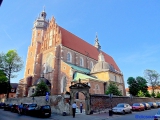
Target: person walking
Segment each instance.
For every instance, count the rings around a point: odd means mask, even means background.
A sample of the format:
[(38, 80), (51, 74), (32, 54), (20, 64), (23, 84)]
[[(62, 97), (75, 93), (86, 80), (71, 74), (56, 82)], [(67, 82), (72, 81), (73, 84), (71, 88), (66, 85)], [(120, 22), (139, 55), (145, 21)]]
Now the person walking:
[(82, 113), (83, 105), (81, 101), (80, 104), (80, 113)]
[(72, 105), (72, 110), (73, 118), (75, 118), (76, 107), (77, 107), (76, 103), (75, 101)]

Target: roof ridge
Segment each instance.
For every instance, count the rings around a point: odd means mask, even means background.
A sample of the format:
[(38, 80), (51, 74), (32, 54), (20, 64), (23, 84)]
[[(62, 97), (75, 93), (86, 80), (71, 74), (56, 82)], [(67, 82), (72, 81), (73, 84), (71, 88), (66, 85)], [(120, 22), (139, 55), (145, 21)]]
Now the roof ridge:
[[(82, 40), (93, 47), (95, 46), (91, 44), (78, 36), (69, 31), (64, 28), (60, 26), (59, 27), (65, 30), (75, 36)], [(109, 56), (113, 59), (112, 56), (111, 56), (103, 51), (101, 50), (103, 53), (103, 54), (107, 54)], [(97, 57), (98, 57), (98, 56), (97, 55)]]

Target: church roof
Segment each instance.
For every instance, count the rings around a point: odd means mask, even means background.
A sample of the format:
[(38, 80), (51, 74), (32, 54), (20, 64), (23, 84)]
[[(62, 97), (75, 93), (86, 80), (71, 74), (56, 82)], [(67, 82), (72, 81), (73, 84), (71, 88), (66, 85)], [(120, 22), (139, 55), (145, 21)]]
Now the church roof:
[(84, 74), (76, 72), (74, 75), (73, 81), (78, 81), (79, 79), (83, 79), (81, 80), (86, 79), (90, 79), (99, 80), (91, 76)]
[(70, 63), (68, 63), (64, 62), (67, 64), (73, 69), (82, 73), (89, 74), (90, 74), (90, 70), (85, 68), (74, 65)]
[[(92, 45), (88, 43), (82, 39), (76, 36), (63, 28), (59, 26), (60, 32), (61, 30), (62, 38), (62, 45), (78, 52), (89, 57), (93, 59), (98, 60), (98, 58), (99, 52), (97, 48)], [(120, 71), (120, 70), (112, 57), (107, 54), (103, 52), (102, 52), (104, 56), (106, 62), (107, 62), (113, 66), (116, 70)]]

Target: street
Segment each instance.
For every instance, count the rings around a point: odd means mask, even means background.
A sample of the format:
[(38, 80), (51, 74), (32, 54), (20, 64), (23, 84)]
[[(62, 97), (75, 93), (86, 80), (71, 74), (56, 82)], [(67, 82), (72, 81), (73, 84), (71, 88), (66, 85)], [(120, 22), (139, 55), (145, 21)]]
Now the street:
[[(73, 116), (65, 116), (54, 114), (49, 118), (45, 118), (45, 120), (73, 120), (71, 119), (76, 120), (155, 120), (152, 118), (140, 118), (141, 116), (145, 117), (146, 116), (151, 117), (155, 115), (158, 109), (151, 109), (153, 110), (148, 110), (140, 112), (133, 112), (132, 114), (120, 115), (115, 115), (115, 114), (111, 117), (108, 116), (108, 113), (95, 114), (91, 115), (80, 114), (76, 114), (76, 117), (74, 118), (71, 117)], [(30, 116), (22, 115), (18, 115), (17, 113), (13, 113), (9, 111), (5, 111), (2, 109), (0, 109), (0, 120), (44, 120), (44, 118), (39, 118)]]

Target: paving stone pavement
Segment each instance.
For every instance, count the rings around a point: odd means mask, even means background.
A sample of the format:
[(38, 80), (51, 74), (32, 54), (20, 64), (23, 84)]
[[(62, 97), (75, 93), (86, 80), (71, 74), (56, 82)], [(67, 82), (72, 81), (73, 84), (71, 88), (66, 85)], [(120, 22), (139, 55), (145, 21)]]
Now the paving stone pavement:
[(64, 116), (56, 114), (52, 114), (51, 120), (108, 120), (109, 118), (118, 117), (120, 116), (118, 115), (109, 116), (109, 115), (108, 111), (107, 113), (94, 114), (90, 115), (85, 115), (83, 112), (82, 114), (78, 113), (74, 116), (76, 117), (74, 118), (71, 116)]

